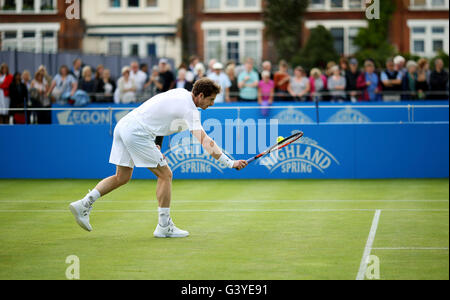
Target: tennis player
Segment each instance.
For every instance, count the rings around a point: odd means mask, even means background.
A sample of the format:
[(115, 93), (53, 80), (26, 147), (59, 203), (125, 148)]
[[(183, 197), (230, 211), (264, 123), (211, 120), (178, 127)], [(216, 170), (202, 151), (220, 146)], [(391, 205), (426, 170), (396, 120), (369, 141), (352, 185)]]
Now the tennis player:
[(87, 231), (93, 231), (90, 222), (90, 214), (93, 205), (100, 197), (104, 196), (129, 182), (135, 167), (148, 169), (158, 178), (157, 182), (156, 195), (159, 205), (159, 222), (153, 235), (158, 238), (181, 238), (189, 236), (188, 232), (177, 228), (170, 217), (170, 213), (172, 182), (172, 173), (162, 152), (160, 146), (155, 143), (156, 138), (167, 136), (186, 130), (190, 130), (192, 134), (202, 145), (205, 151), (227, 167), (241, 170), (249, 164), (245, 161), (234, 161), (227, 157), (211, 138), (206, 134), (201, 124), (199, 108), (205, 110), (214, 104), (215, 98), (220, 92), (220, 87), (210, 79), (201, 79), (195, 83), (192, 93), (184, 89), (175, 89), (158, 95), (149, 100), (131, 112), (118, 123), (114, 132), (114, 139), (109, 162), (117, 166), (116, 174), (102, 181), (81, 200), (70, 204), (70, 209), (78, 224)]

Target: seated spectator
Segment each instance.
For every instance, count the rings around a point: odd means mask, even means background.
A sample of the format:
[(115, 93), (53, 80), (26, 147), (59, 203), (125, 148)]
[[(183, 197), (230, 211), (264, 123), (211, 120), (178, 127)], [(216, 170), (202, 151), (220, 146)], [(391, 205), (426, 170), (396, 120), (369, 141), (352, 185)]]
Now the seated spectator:
[(334, 102), (344, 102), (346, 98), (345, 87), (346, 89), (346, 82), (345, 77), (341, 76), (341, 71), (337, 65), (333, 67), (332, 66), (331, 71), (334, 72), (332, 76), (328, 78), (328, 82), (327, 85), (331, 95), (331, 101)]
[[(10, 86), (10, 107), (15, 109), (19, 109), (19, 108), (23, 109), (27, 107), (28, 97), (28, 91), (26, 85), (22, 83), (21, 74), (17, 72), (14, 75), (13, 80)], [(25, 111), (24, 110), (20, 111), (12, 111), (11, 115), (13, 116), (14, 124), (26, 124), (26, 118)]]
[(212, 80), (218, 84), (221, 88), (221, 93), (216, 97), (215, 102), (216, 103), (230, 103), (230, 91), (231, 83), (228, 77), (223, 71), (223, 66), (221, 63), (217, 63), (213, 65), (213, 72), (208, 75), (208, 78)]
[(259, 76), (253, 69), (253, 59), (247, 59), (244, 66), (245, 70), (239, 74), (238, 79), (238, 85), (240, 89), (240, 101), (257, 101), (258, 93)]
[(57, 74), (53, 80), (48, 93), (48, 97), (52, 97), (55, 101), (63, 103), (62, 95), (69, 93), (72, 98), (77, 90), (78, 86), (77, 80), (69, 73), (69, 69), (66, 65), (62, 65), (59, 70), (59, 74)]
[(346, 90), (351, 102), (356, 103), (358, 99), (358, 94), (357, 81), (361, 73), (360, 72), (358, 66), (358, 60), (354, 58), (351, 58), (349, 62), (349, 67), (347, 71), (345, 72), (346, 84)]
[(286, 61), (282, 60), (281, 60), (279, 64), (279, 71), (275, 73), (274, 77), (275, 89), (276, 97), (276, 101), (291, 101), (288, 89), (290, 79), (290, 77), (288, 73), (288, 65)]
[(435, 69), (431, 72), (429, 81), (430, 85), (430, 89), (434, 93), (429, 97), (434, 100), (449, 100), (449, 93), (448, 95), (449, 88), (449, 75), (444, 69), (444, 63), (442, 59), (439, 58), (435, 60)]
[(383, 93), (384, 91), (383, 97), (384, 101), (389, 102), (395, 102), (400, 101), (400, 92), (402, 89), (402, 74), (395, 69), (395, 65), (393, 59), (388, 59), (386, 63), (386, 70), (381, 73), (381, 80), (383, 88)]
[(97, 95), (96, 100), (98, 102), (113, 102), (113, 96), (116, 89), (116, 85), (115, 83), (111, 78), (110, 71), (109, 69), (105, 69), (102, 73), (102, 77), (98, 80), (97, 84), (96, 93), (102, 95)]
[(402, 98), (404, 100), (414, 100), (418, 99), (417, 96), (417, 68), (418, 66), (416, 62), (412, 60), (408, 61), (408, 62), (406, 66), (407, 72), (403, 78), (402, 83), (402, 88), (405, 92)]
[(418, 60), (417, 79), (417, 84), (416, 88), (418, 93), (417, 96), (419, 100), (426, 100), (427, 98), (427, 94), (429, 90), (429, 79), (430, 75), (429, 66), (428, 60), (426, 58), (422, 58)]
[(228, 93), (230, 94), (229, 99), (230, 102), (236, 102), (238, 101), (239, 93), (239, 89), (237, 79), (235, 72), (235, 68), (234, 64), (231, 64), (227, 66), (226, 70), (226, 74), (228, 77), (230, 81), (231, 85), (229, 89), (230, 92)]
[(125, 104), (127, 104), (132, 103), (137, 101), (136, 94), (137, 88), (135, 84), (133, 79), (130, 76), (130, 72), (131, 72), (129, 67), (124, 67), (122, 70), (122, 76), (118, 81), (119, 99), (120, 103)]
[(295, 101), (299, 101), (303, 102), (307, 101), (309, 92), (310, 92), (310, 83), (303, 68), (299, 66), (300, 67), (296, 67), (294, 71), (294, 75), (291, 79), (289, 83), (288, 88), (289, 93), (293, 99)]
[[(32, 108), (50, 108), (51, 104), (47, 94), (49, 87), (42, 71), (37, 71), (31, 83), (29, 96), (32, 104)], [(51, 111), (38, 111), (36, 112), (32, 112), (34, 123), (41, 124), (51, 124)]]
[(184, 68), (182, 68), (178, 70), (178, 74), (176, 82), (176, 88), (180, 88), (185, 89), (192, 92), (193, 86), (192, 82), (187, 81), (186, 77), (187, 73), (187, 70)]
[(160, 90), (158, 87), (158, 93), (163, 93), (168, 91), (174, 88), (175, 86), (175, 77), (171, 70), (170, 71), (170, 66), (168, 60), (163, 58), (159, 62), (159, 71), (160, 83), (162, 83), (162, 87)]
[(378, 76), (375, 72), (375, 67), (374, 62), (370, 60), (366, 60), (364, 67), (364, 72), (359, 75), (357, 82), (357, 88), (362, 91), (359, 101), (378, 101), (379, 97), (378, 96), (380, 89), (379, 85), (380, 83)]
[(95, 78), (93, 76), (91, 67), (87, 66), (85, 66), (82, 71), (82, 77), (79, 81), (78, 85), (78, 89), (79, 89), (85, 92), (89, 95), (90, 99), (91, 102), (95, 102), (96, 84)]
[(310, 73), (310, 84), (312, 99), (314, 102), (318, 101), (322, 101), (322, 97), (320, 93), (321, 93), (327, 90), (327, 79), (318, 68), (313, 68)]
[(0, 65), (0, 124), (9, 124), (9, 117), (10, 97), (10, 86), (13, 80), (13, 76), (9, 73), (9, 69), (8, 65), (4, 63)]
[(262, 108), (261, 112), (263, 116), (267, 117), (269, 115), (269, 111), (268, 107), (273, 104), (274, 98), (274, 94), (275, 86), (274, 81), (270, 79), (271, 74), (270, 71), (266, 70), (261, 73), (262, 79), (259, 83), (258, 94), (258, 103)]

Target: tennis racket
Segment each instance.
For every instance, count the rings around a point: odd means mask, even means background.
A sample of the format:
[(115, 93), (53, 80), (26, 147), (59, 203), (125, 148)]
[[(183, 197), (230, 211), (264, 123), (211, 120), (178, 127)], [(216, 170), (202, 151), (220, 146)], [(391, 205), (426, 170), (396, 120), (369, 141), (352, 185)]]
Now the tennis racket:
[(264, 152), (246, 161), (249, 164), (269, 154), (277, 151), (291, 144), (292, 144), (298, 140), (303, 137), (304, 133), (303, 132), (299, 132), (295, 134), (287, 138), (286, 138), (270, 148)]

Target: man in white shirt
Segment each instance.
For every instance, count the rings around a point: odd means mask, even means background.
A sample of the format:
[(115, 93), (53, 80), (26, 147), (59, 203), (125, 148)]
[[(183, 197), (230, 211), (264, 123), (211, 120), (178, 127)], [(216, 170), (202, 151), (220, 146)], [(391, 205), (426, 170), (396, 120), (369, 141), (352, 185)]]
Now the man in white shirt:
[(247, 161), (233, 161), (227, 157), (211, 138), (207, 135), (202, 127), (198, 108), (205, 110), (214, 104), (215, 97), (220, 93), (220, 87), (209, 79), (205, 78), (196, 82), (192, 92), (182, 89), (175, 89), (158, 95), (149, 100), (126, 116), (117, 124), (114, 134), (114, 140), (109, 162), (117, 166), (117, 171), (115, 175), (100, 182), (93, 191), (89, 192), (83, 199), (71, 204), (70, 209), (79, 225), (87, 231), (92, 231), (89, 218), (92, 206), (97, 199), (128, 183), (132, 176), (134, 167), (147, 168), (158, 177), (157, 190), (157, 197), (159, 204), (159, 222), (153, 236), (160, 238), (176, 238), (187, 237), (189, 233), (176, 227), (170, 217), (170, 213), (172, 178), (172, 173), (161, 151), (160, 147), (156, 145), (155, 140), (158, 136), (167, 136), (188, 129), (208, 153), (220, 162), (230, 168), (241, 170), (247, 166)]
[(137, 88), (136, 92), (138, 95), (142, 94), (144, 87), (145, 84), (147, 80), (147, 74), (139, 69), (139, 63), (135, 61), (131, 63), (130, 68), (131, 68), (130, 77), (135, 83)]
[(213, 66), (213, 72), (208, 75), (208, 78), (212, 80), (221, 87), (221, 92), (217, 97), (215, 100), (215, 103), (223, 103), (225, 102), (230, 103), (229, 90), (231, 86), (231, 82), (228, 77), (223, 71), (223, 65), (220, 63), (215, 63)]

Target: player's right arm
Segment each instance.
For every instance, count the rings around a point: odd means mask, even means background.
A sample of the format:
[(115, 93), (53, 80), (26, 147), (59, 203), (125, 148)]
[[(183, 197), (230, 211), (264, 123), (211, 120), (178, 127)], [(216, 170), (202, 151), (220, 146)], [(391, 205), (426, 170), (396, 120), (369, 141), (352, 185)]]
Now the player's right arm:
[(222, 149), (220, 149), (213, 139), (210, 138), (203, 129), (201, 130), (195, 130), (191, 131), (192, 135), (199, 141), (204, 149), (208, 153), (217, 160), (230, 168), (235, 168), (233, 169), (241, 170), (245, 168), (248, 164), (245, 160), (241, 160), (235, 161), (231, 160), (227, 155), (223, 153)]

